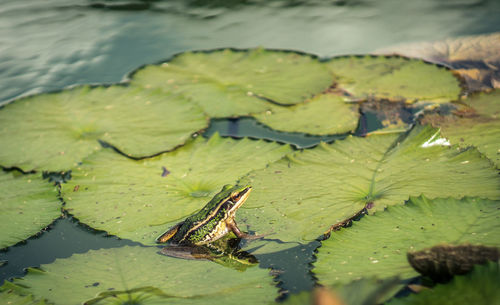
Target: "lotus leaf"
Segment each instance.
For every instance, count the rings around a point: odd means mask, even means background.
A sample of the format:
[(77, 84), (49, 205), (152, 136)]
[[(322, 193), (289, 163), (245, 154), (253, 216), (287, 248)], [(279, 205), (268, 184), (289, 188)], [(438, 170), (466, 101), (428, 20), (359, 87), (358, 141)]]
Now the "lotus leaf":
[(55, 304), (144, 304), (263, 304), (273, 301), (277, 294), (277, 289), (273, 286), (272, 279), (267, 270), (254, 267), (242, 272), (220, 266), (208, 261), (178, 259), (160, 255), (157, 248), (132, 247), (126, 246), (121, 248), (93, 250), (83, 254), (76, 254), (66, 259), (57, 259), (54, 263), (41, 266), (41, 270), (31, 268), (25, 277), (13, 282), (38, 299), (43, 298)]
[(331, 285), (365, 277), (375, 277), (384, 278), (396, 276), (403, 278), (409, 278), (419, 275), (408, 263), (406, 255), (410, 251), (416, 251), (442, 243), (453, 244), (475, 244), (499, 246), (500, 223), (497, 221), (500, 216), (500, 201), (496, 201), (467, 197), (460, 200), (452, 198), (431, 200), (425, 197), (413, 197), (404, 205), (387, 207), (387, 211), (377, 212), (373, 215), (363, 217), (360, 221), (354, 222), (351, 227), (332, 233), (330, 238), (322, 242), (322, 246), (318, 250), (317, 259), (313, 271), (321, 283)]
[(169, 61), (159, 65), (149, 65), (136, 71), (132, 76), (131, 84), (147, 88), (160, 88), (166, 92), (176, 92), (190, 98), (195, 103), (199, 104), (210, 117), (229, 117), (246, 115), (267, 111), (271, 105), (268, 101), (285, 105), (297, 104), (314, 95), (322, 92), (333, 84), (333, 77), (326, 67), (315, 58), (309, 55), (290, 52), (255, 49), (246, 51), (226, 49), (207, 52), (188, 52), (177, 55)]
[(39, 175), (21, 175), (14, 172), (4, 172), (0, 171), (0, 185), (1, 189), (0, 194), (0, 249), (11, 246), (36, 234), (46, 227), (61, 215), (61, 204), (57, 197), (57, 189), (45, 181), (43, 181)]
[[(332, 144), (321, 144), (315, 148), (290, 155), (262, 169), (251, 173), (243, 179), (244, 183), (253, 184), (254, 191), (239, 213), (250, 230), (265, 234), (271, 239), (277, 239), (288, 244), (265, 241), (264, 247), (257, 250), (261, 253), (280, 250), (313, 240), (329, 230), (332, 225), (351, 217), (360, 211), (368, 204), (375, 210), (381, 210), (388, 206), (403, 203), (408, 197), (423, 194), (431, 198), (446, 196), (480, 196), (493, 199), (500, 199), (500, 180), (496, 171), (489, 161), (476, 150), (471, 148), (464, 150), (448, 145), (440, 136), (438, 130), (430, 127), (416, 126), (413, 130), (400, 136), (396, 134), (374, 135), (366, 138), (350, 137)], [(251, 247), (258, 247), (254, 243), (246, 248)]]
[(420, 58), (434, 62), (442, 63), (452, 68), (464, 78), (467, 84), (468, 89), (474, 91), (485, 90), (489, 90), (493, 88), (500, 88), (498, 73), (500, 66), (500, 55), (498, 51), (500, 48), (500, 33), (494, 33), (446, 39), (441, 41), (412, 43), (382, 49), (377, 53), (396, 54), (402, 54), (406, 56)]
[(439, 305), (470, 304), (499, 304), (500, 296), (500, 272), (498, 263), (489, 263), (485, 265), (477, 265), (471, 273), (461, 276), (456, 276), (450, 283), (439, 285), (431, 289), (424, 290), (418, 294), (411, 295), (405, 298), (397, 298), (387, 304), (390, 305)]
[(275, 105), (271, 106), (270, 110), (264, 113), (253, 115), (257, 120), (276, 130), (290, 132), (299, 132), (317, 135), (324, 135), (350, 132), (355, 130), (358, 124), (359, 114), (357, 105), (344, 102), (343, 98), (339, 96), (328, 93), (319, 95), (304, 103), (288, 107)]
[(79, 167), (73, 170), (73, 178), (66, 184), (62, 185), (62, 195), (66, 203), (65, 208), (82, 222), (96, 229), (146, 244), (153, 244), (156, 237), (175, 223), (181, 221), (201, 208), (226, 184), (234, 184), (239, 177), (255, 169), (262, 168), (291, 151), (290, 146), (247, 139), (237, 140), (222, 138), (216, 134), (208, 140), (201, 137), (180, 148), (153, 158), (136, 161), (124, 157), (111, 151), (102, 151), (90, 157)]
[(451, 117), (444, 117), (436, 115), (429, 116), (425, 118), (425, 122), (430, 122), (434, 125), (440, 127), (443, 136), (447, 137), (450, 141), (463, 147), (472, 145), (474, 146), (500, 168), (500, 91), (496, 90), (488, 94), (484, 93), (473, 96), (464, 101), (476, 110), (474, 115), (459, 118)]
[(18, 167), (26, 171), (33, 170), (61, 171), (70, 169), (88, 155), (101, 148), (99, 141), (107, 142), (126, 154), (135, 157), (150, 156), (173, 148), (184, 143), (195, 132), (207, 127), (208, 122), (203, 113), (196, 105), (186, 102), (184, 98), (177, 96), (170, 96), (156, 92), (149, 92), (136, 88), (129, 88), (121, 86), (101, 87), (92, 88), (87, 85), (55, 93), (37, 95), (16, 101), (4, 107), (0, 112), (0, 141), (3, 146), (0, 152), (0, 164), (6, 167)]
[(35, 301), (31, 295), (23, 296), (17, 294), (11, 291), (5, 290), (7, 291), (0, 292), (0, 298), (1, 304), (12, 305), (43, 305), (48, 304), (43, 301)]
[(407, 102), (424, 101), (439, 103), (457, 100), (461, 90), (458, 81), (448, 69), (419, 60), (395, 56), (346, 56), (334, 58), (326, 63), (334, 74), (338, 77), (338, 86), (352, 94), (356, 98), (376, 97), (392, 100), (403, 100)]

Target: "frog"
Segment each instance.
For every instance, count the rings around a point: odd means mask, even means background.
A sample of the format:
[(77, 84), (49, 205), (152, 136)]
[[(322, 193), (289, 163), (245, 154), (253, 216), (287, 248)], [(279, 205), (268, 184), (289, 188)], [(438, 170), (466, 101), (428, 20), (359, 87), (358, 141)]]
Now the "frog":
[(200, 246), (209, 244), (221, 238), (232, 231), (238, 238), (251, 238), (252, 236), (243, 232), (239, 229), (235, 220), (235, 216), (237, 211), (248, 198), (252, 190), (251, 185), (232, 185), (228, 184), (223, 186), (222, 190), (213, 197), (201, 210), (178, 223), (156, 238), (156, 243), (165, 243), (177, 246)]

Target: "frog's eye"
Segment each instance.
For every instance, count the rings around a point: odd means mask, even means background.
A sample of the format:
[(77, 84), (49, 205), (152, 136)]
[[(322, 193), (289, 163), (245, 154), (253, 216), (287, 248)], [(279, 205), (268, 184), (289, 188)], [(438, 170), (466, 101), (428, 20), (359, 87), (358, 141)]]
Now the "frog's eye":
[(233, 202), (237, 202), (240, 198), (241, 197), (239, 192), (235, 192), (231, 193), (230, 197)]

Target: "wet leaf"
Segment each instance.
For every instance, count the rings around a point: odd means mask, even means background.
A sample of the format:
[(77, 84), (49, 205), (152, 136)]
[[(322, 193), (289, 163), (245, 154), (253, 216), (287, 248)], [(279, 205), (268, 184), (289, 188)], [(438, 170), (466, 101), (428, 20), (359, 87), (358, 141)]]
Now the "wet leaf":
[(465, 117), (451, 116), (428, 115), (422, 120), (442, 129), (441, 130), (442, 134), (452, 142), (462, 147), (475, 146), (479, 151), (485, 155), (500, 169), (500, 91), (496, 90), (491, 93), (482, 93), (474, 96), (464, 101), (469, 105), (475, 109), (476, 113)]
[(26, 276), (13, 282), (38, 299), (44, 298), (55, 304), (138, 304), (263, 304), (273, 301), (277, 294), (277, 289), (273, 286), (272, 279), (267, 270), (254, 267), (241, 272), (206, 261), (186, 260), (172, 258), (160, 255), (157, 248), (131, 247), (126, 246), (121, 248), (93, 250), (83, 254), (76, 254), (66, 259), (57, 259), (54, 263), (41, 266), (41, 270), (29, 270)]
[(289, 107), (273, 105), (269, 111), (253, 116), (260, 122), (276, 130), (288, 132), (299, 132), (317, 135), (323, 135), (343, 133), (354, 131), (358, 124), (359, 114), (357, 105), (345, 103), (342, 97), (327, 93), (318, 96), (304, 103)]
[[(263, 240), (257, 253), (273, 252), (280, 249), (293, 247), (299, 243), (308, 243), (329, 230), (331, 226), (355, 215), (368, 204), (372, 207), (371, 211), (383, 209), (387, 206), (401, 204), (411, 196), (425, 195), (431, 198), (446, 196), (480, 196), (493, 199), (500, 199), (500, 181), (497, 172), (490, 162), (474, 149), (463, 150), (448, 146), (437, 130), (430, 127), (416, 126), (412, 131), (402, 136), (397, 134), (375, 135), (364, 138), (351, 137), (331, 144), (321, 144), (313, 149), (297, 152), (269, 165), (264, 169), (252, 172), (242, 181), (253, 185), (254, 189), (251, 195), (239, 212), (248, 230), (256, 231), (260, 234), (266, 234), (267, 239), (277, 239), (288, 244)], [(254, 242), (244, 249), (259, 246)]]
[(390, 305), (415, 305), (419, 304), (426, 305), (432, 305), (437, 304), (441, 305), (456, 304), (499, 304), (500, 296), (500, 272), (498, 263), (489, 263), (485, 265), (477, 265), (471, 273), (461, 276), (456, 276), (450, 283), (439, 285), (431, 289), (427, 289), (418, 294), (413, 294), (405, 298), (397, 298), (388, 303)]
[[(124, 157), (111, 151), (102, 151), (90, 157), (79, 167), (73, 170), (73, 179), (62, 186), (62, 195), (66, 203), (65, 208), (78, 219), (93, 228), (106, 231), (111, 234), (148, 244), (154, 244), (155, 238), (176, 223), (183, 220), (204, 206), (226, 184), (234, 184), (238, 178), (255, 169), (262, 168), (291, 151), (290, 146), (248, 139), (236, 140), (220, 137), (216, 134), (208, 140), (201, 137), (178, 149), (153, 158), (136, 161)], [(166, 177), (164, 168), (170, 173)]]
[(15, 166), (27, 171), (34, 169), (38, 170), (59, 171), (68, 170), (93, 152), (101, 149), (100, 140), (108, 143), (128, 155), (136, 157), (149, 156), (174, 148), (188, 140), (191, 134), (208, 126), (208, 122), (201, 110), (181, 97), (170, 96), (156, 92), (149, 92), (136, 88), (127, 88), (122, 86), (100, 87), (93, 88), (84, 86), (55, 93), (43, 94), (17, 100), (0, 110), (0, 141), (2, 145), (0, 152), (0, 165), (7, 167)]
[(431, 200), (423, 197), (413, 197), (404, 205), (388, 207), (386, 211), (363, 217), (360, 221), (353, 222), (353, 226), (333, 233), (329, 239), (324, 241), (319, 249), (313, 271), (321, 283), (331, 285), (339, 283), (345, 283), (358, 278), (367, 277), (385, 278), (398, 276), (404, 279), (419, 275), (409, 264), (406, 257), (407, 252), (416, 251), (442, 243), (453, 244), (477, 244), (495, 246), (500, 246), (498, 235), (500, 231), (500, 225), (498, 221), (500, 214), (500, 202), (483, 199), (467, 197), (461, 200), (451, 198)]
[(21, 175), (14, 172), (6, 172), (0, 171), (0, 249), (11, 246), (36, 234), (46, 227), (61, 215), (61, 204), (57, 196), (57, 188), (42, 180), (39, 175)]
[(452, 101), (457, 99), (460, 92), (459, 82), (450, 71), (444, 68), (418, 60), (393, 56), (389, 57), (381, 56), (350, 56), (333, 58), (326, 63), (331, 70), (337, 77), (338, 86), (352, 94), (354, 98), (364, 98), (371, 97), (410, 102), (423, 101), (439, 103)]
[(245, 51), (226, 49), (207, 52), (188, 52), (177, 55), (169, 61), (159, 65), (149, 65), (135, 72), (132, 76), (132, 85), (148, 88), (159, 88), (166, 92), (173, 92), (182, 94), (201, 106), (210, 117), (229, 117), (246, 115), (267, 111), (270, 107), (270, 102), (286, 105), (297, 104), (314, 95), (322, 92), (333, 84), (333, 78), (330, 72), (315, 58), (309, 55), (290, 52), (255, 49)]

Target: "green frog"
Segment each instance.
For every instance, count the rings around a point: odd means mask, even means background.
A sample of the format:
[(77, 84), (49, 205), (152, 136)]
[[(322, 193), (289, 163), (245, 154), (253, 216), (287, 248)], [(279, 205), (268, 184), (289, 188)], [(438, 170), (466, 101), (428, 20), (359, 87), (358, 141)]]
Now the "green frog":
[(226, 235), (227, 233), (232, 232), (239, 238), (247, 238), (249, 236), (238, 228), (234, 218), (237, 211), (247, 199), (253, 187), (247, 185), (243, 186), (239, 186), (225, 185), (220, 192), (215, 195), (206, 206), (202, 208), (199, 212), (190, 216), (183, 221), (175, 225), (156, 239), (156, 243), (168, 243), (172, 245), (185, 246), (196, 246), (205, 245), (215, 241)]

